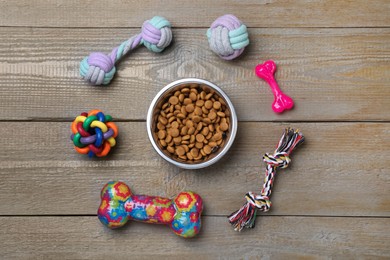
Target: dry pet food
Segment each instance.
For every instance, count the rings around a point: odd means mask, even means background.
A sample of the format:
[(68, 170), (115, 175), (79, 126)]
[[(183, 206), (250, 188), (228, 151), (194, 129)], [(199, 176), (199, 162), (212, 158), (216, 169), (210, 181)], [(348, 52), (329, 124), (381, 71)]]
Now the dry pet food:
[(175, 159), (179, 158), (186, 161), (195, 161), (206, 160), (212, 154), (216, 152), (223, 146), (229, 130), (230, 120), (230, 113), (223, 99), (205, 86), (194, 83), (186, 85), (182, 88), (166, 98), (166, 101), (162, 103), (155, 129), (155, 133), (162, 148), (170, 153)]

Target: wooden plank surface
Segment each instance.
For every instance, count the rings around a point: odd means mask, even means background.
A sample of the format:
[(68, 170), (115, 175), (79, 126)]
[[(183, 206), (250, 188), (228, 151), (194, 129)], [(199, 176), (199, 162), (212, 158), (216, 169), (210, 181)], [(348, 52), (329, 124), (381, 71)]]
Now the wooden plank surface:
[(220, 258), (241, 259), (324, 259), (388, 259), (390, 252), (387, 242), (390, 238), (390, 219), (376, 218), (350, 218), (324, 217), (320, 218), (304, 217), (267, 217), (257, 220), (256, 230), (245, 230), (240, 233), (233, 231), (225, 218), (217, 217), (203, 217), (203, 230), (196, 238), (186, 240), (178, 237), (165, 226), (158, 226), (139, 223), (130, 223), (125, 227), (119, 230), (109, 230), (101, 225), (96, 216), (89, 217), (18, 217), (8, 218), (0, 217), (0, 251), (5, 259), (18, 259), (22, 258), (35, 259), (146, 259), (166, 258), (173, 259), (199, 259), (216, 259)]
[[(173, 197), (183, 190), (192, 190), (198, 192), (206, 202), (205, 214), (225, 216), (237, 209), (245, 202), (244, 196), (247, 191), (260, 192), (265, 167), (261, 159), (262, 154), (272, 152), (286, 124), (264, 123), (240, 123), (236, 142), (224, 160), (212, 167), (195, 171), (178, 169), (158, 157), (149, 142), (145, 129), (145, 122), (134, 122), (118, 123), (120, 134), (117, 146), (110, 157), (104, 160), (92, 160), (75, 152), (69, 139), (69, 123), (57, 122), (43, 122), (35, 123), (9, 122), (0, 124), (0, 136), (5, 137), (0, 154), (0, 215), (72, 215), (95, 214), (100, 201), (99, 194), (104, 184), (111, 180), (122, 180), (129, 184), (134, 193)], [(279, 169), (272, 195), (273, 207), (266, 215), (370, 216), (390, 216), (390, 179), (388, 163), (390, 159), (389, 153), (380, 153), (381, 147), (390, 147), (389, 123), (297, 123), (290, 126), (302, 129), (307, 141), (293, 153), (291, 166), (283, 171)]]
[(251, 27), (373, 27), (390, 26), (390, 6), (389, 1), (385, 0), (368, 1), (362, 0), (347, 1), (311, 0), (278, 1), (274, 0), (261, 0), (229, 1), (217, 0), (209, 1), (205, 0), (195, 1), (186, 0), (178, 2), (174, 1), (155, 1), (151, 0), (139, 1), (122, 1), (118, 0), (110, 1), (96, 0), (92, 1), (58, 0), (49, 1), (37, 0), (32, 4), (30, 0), (12, 1), (0, 0), (0, 9), (4, 15), (0, 16), (0, 26), (79, 27), (140, 27), (143, 21), (149, 19), (155, 15), (164, 16), (171, 21), (174, 27), (209, 27), (216, 18), (227, 13), (233, 13)]
[[(175, 43), (161, 54), (153, 54), (142, 47), (129, 55), (117, 67), (118, 71), (116, 77), (108, 87), (96, 87), (90, 86), (81, 80), (78, 72), (80, 60), (91, 51), (99, 51), (108, 52), (116, 45), (139, 30), (133, 29), (60, 29), (8, 28), (0, 27), (0, 120), (69, 120), (83, 110), (97, 107), (112, 114), (118, 120), (144, 120), (150, 102), (160, 89), (168, 83), (183, 77), (198, 77), (207, 79), (217, 84), (230, 96), (235, 107), (240, 121), (390, 121), (390, 89), (388, 83), (390, 79), (390, 48), (389, 44), (390, 28), (378, 29), (356, 28), (348, 29), (250, 29), (252, 43), (247, 49), (244, 55), (234, 62), (225, 62), (212, 53), (208, 47), (204, 29), (184, 29), (174, 30)], [(292, 97), (296, 103), (294, 110), (277, 116), (271, 109), (273, 97), (267, 84), (254, 75), (253, 70), (255, 65), (270, 58), (274, 59), (278, 65), (277, 79), (282, 89)]]
[[(390, 229), (390, 124), (390, 4), (388, 0), (366, 1), (307, 0), (189, 1), (122, 1), (28, 0), (12, 1), (0, 0), (0, 211), (0, 254), (2, 259), (180, 259), (184, 258), (233, 259), (390, 259)], [(171, 166), (157, 155), (148, 141), (145, 122), (146, 111), (153, 97), (166, 84), (182, 77), (200, 77), (216, 83), (231, 97), (239, 118), (239, 130), (235, 144), (223, 160), (212, 167), (195, 171), (184, 170)], [(167, 227), (133, 223), (120, 230), (112, 231), (103, 227), (96, 218), (100, 190), (107, 181), (115, 179), (125, 181), (135, 193), (173, 197), (182, 190), (194, 190), (203, 197), (205, 204), (202, 232), (195, 239), (185, 240), (174, 235)], [(117, 67), (117, 75), (109, 87), (91, 87), (79, 78), (78, 66), (81, 59), (93, 51), (107, 52), (127, 38), (139, 32), (142, 22), (155, 15), (166, 16), (173, 24), (174, 43), (161, 54), (154, 54), (141, 47), (124, 59)], [(246, 191), (259, 192), (265, 165), (260, 158), (266, 152), (272, 152), (284, 127), (301, 128), (307, 140), (292, 156), (290, 168), (278, 171), (271, 199), (273, 203), (271, 210), (258, 216), (256, 229), (239, 233), (233, 231), (225, 216), (242, 206)], [(78, 113), (98, 107), (113, 116), (120, 128), (117, 148), (105, 159), (89, 159), (74, 152), (69, 137), (70, 122)], [(206, 30), (217, 17), (232, 12), (248, 26), (251, 43), (241, 57), (234, 61), (223, 61), (211, 52), (205, 36)], [(292, 96), (296, 103), (295, 109), (278, 116), (271, 111), (272, 95), (267, 85), (253, 74), (254, 65), (272, 58), (278, 63), (277, 79), (283, 91)]]

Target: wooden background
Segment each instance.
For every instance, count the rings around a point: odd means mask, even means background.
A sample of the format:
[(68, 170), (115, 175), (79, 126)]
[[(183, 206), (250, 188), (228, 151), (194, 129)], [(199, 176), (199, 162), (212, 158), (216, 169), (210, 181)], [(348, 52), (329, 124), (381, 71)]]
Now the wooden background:
[[(388, 0), (325, 1), (321, 0), (175, 1), (122, 1), (28, 0), (12, 1), (0, 0), (0, 251), (2, 259), (94, 259), (191, 258), (298, 259), (359, 258), (390, 258), (390, 62), (390, 4)], [(154, 152), (147, 138), (145, 120), (147, 109), (154, 95), (166, 84), (181, 77), (200, 77), (216, 83), (229, 95), (236, 108), (240, 122), (236, 142), (223, 161), (206, 169), (195, 171), (183, 170), (169, 165)], [(121, 230), (109, 230), (101, 225), (96, 216), (100, 190), (106, 182), (112, 179), (126, 181), (135, 193), (172, 197), (184, 189), (194, 190), (204, 198), (205, 206), (202, 231), (195, 239), (187, 240), (177, 237), (165, 226), (131, 223)], [(132, 53), (118, 65), (116, 77), (108, 87), (91, 87), (80, 79), (78, 69), (80, 60), (92, 51), (108, 52), (128, 37), (137, 33), (143, 21), (155, 15), (163, 15), (173, 23), (174, 43), (161, 54), (154, 54), (142, 47)], [(293, 154), (291, 167), (279, 171), (272, 195), (273, 206), (270, 212), (258, 216), (256, 229), (234, 233), (225, 216), (242, 206), (246, 191), (260, 191), (263, 179), (264, 165), (261, 159), (263, 153), (272, 152), (284, 128), (289, 126), (301, 129), (308, 141)], [(74, 152), (69, 138), (71, 121), (79, 112), (99, 108), (112, 115), (120, 127), (118, 145), (108, 159), (91, 160)], [(210, 51), (205, 34), (206, 30), (217, 17), (232, 12), (248, 25), (251, 43), (242, 56), (234, 61), (223, 61)], [(295, 99), (295, 109), (278, 116), (271, 111), (272, 95), (267, 85), (253, 74), (254, 65), (273, 58), (278, 65), (277, 79), (283, 90)]]

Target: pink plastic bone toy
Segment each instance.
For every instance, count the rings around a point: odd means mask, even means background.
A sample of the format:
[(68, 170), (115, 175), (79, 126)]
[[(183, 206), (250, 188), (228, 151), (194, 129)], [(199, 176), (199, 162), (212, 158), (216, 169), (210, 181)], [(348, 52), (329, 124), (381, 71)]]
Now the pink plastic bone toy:
[(269, 84), (274, 95), (274, 101), (272, 105), (272, 108), (274, 112), (279, 113), (283, 112), (284, 110), (288, 110), (292, 108), (294, 105), (294, 103), (292, 99), (281, 91), (274, 77), (274, 74), (276, 70), (276, 65), (273, 60), (268, 60), (262, 64), (258, 64), (255, 69), (255, 72), (258, 77), (263, 79), (264, 80)]

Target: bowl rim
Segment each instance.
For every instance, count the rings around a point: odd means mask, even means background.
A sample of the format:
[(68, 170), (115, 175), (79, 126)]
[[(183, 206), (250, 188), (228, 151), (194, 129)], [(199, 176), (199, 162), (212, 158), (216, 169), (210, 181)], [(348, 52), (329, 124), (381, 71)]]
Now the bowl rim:
[[(215, 163), (221, 159), (228, 151), (232, 145), (235, 139), (237, 130), (238, 122), (236, 113), (233, 105), (226, 93), (223, 90), (213, 83), (203, 79), (195, 78), (184, 78), (172, 82), (167, 85), (160, 90), (153, 99), (150, 105), (148, 110), (146, 123), (147, 127), (147, 131), (149, 139), (155, 151), (164, 159), (172, 164), (185, 169), (199, 169), (207, 167)], [(187, 164), (179, 162), (169, 157), (162, 152), (155, 141), (153, 137), (152, 128), (152, 124), (153, 112), (155, 108), (157, 102), (164, 93), (175, 87), (185, 83), (195, 83), (204, 84), (208, 86), (217, 91), (219, 95), (223, 97), (227, 104), (230, 111), (231, 117), (231, 131), (230, 136), (228, 142), (224, 146), (222, 150), (213, 158), (204, 162), (200, 163)]]

